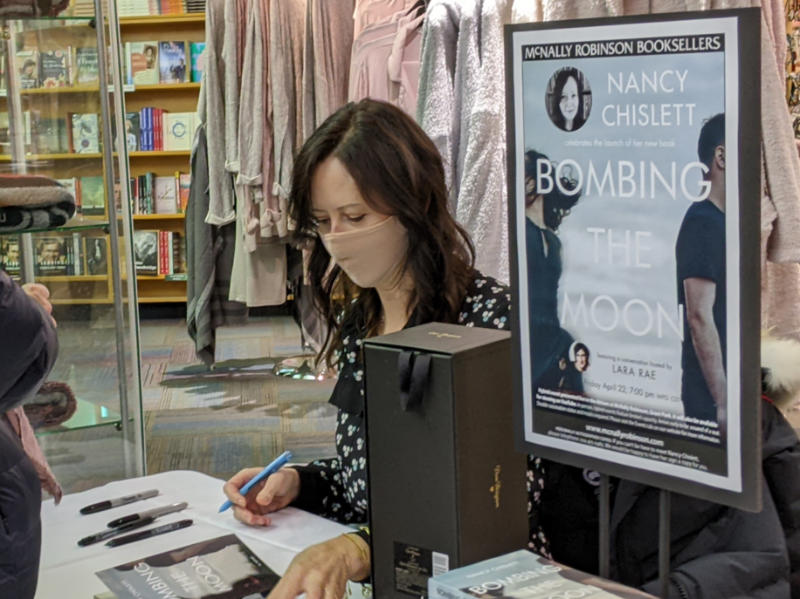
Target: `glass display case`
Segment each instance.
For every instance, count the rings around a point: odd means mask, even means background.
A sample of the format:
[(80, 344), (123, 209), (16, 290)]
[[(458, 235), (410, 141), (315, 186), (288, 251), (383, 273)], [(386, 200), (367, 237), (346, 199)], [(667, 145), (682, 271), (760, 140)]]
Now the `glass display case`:
[(131, 209), (127, 191), (118, 182), (129, 180), (128, 154), (124, 138), (118, 143), (116, 132), (124, 129), (124, 100), (114, 93), (122, 87), (118, 26), (114, 9), (108, 19), (99, 0), (93, 4), (93, 16), (0, 20), (0, 173), (43, 175), (56, 181), (76, 199), (76, 214), (60, 227), (43, 226), (34, 219), (26, 225), (9, 226), (0, 220), (0, 266), (21, 283), (36, 282), (48, 287), (58, 327), (60, 352), (45, 388), (26, 406), (48, 461), (67, 492), (76, 491), (116, 479), (144, 474), (144, 456), (137, 293), (133, 262)]

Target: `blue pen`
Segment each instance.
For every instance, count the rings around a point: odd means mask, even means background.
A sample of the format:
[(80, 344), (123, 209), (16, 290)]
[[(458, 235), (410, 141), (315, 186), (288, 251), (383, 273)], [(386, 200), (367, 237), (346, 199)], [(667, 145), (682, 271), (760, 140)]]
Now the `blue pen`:
[[(285, 451), (246, 484), (240, 490), (241, 495), (245, 496), (253, 486), (270, 475), (275, 472), (288, 462), (292, 455), (290, 451)], [(220, 513), (228, 509), (233, 505), (230, 500), (226, 500), (218, 510)]]

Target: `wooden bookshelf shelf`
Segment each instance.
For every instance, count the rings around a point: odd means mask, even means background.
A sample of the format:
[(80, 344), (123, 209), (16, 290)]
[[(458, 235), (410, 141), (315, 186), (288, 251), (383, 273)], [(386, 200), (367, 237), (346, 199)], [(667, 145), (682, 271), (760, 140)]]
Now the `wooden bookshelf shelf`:
[(120, 17), (120, 27), (123, 28), (133, 26), (155, 26), (162, 25), (167, 26), (179, 23), (201, 23), (205, 21), (205, 13), (189, 13), (187, 14), (159, 15), (149, 15), (125, 17)]
[(36, 281), (47, 282), (90, 282), (88, 281), (104, 282), (108, 280), (108, 274), (103, 274), (101, 275), (36, 275)]
[(200, 82), (184, 82), (182, 83), (164, 83), (149, 85), (137, 85), (134, 89), (126, 93), (145, 92), (172, 92), (182, 90), (200, 90)]
[(182, 220), (186, 217), (184, 213), (177, 213), (173, 214), (133, 214), (133, 221), (152, 221), (175, 220)]
[(132, 159), (137, 158), (166, 157), (190, 157), (190, 150), (178, 150), (176, 151), (142, 151), (130, 152), (128, 156)]
[(144, 297), (140, 295), (138, 298), (139, 303), (183, 303), (187, 302), (185, 294), (181, 296), (160, 296)]
[[(25, 156), (26, 161), (45, 161), (68, 160), (95, 160), (102, 159), (102, 154), (98, 153), (62, 153), (58, 154), (30, 154)], [(0, 155), (0, 162), (11, 162), (11, 156), (7, 155)], [(189, 155), (188, 151), (185, 155)]]

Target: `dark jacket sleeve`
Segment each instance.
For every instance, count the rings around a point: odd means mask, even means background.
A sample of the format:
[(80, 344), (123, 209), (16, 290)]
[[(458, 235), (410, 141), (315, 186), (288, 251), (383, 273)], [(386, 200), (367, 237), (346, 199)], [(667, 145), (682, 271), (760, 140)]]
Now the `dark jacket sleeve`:
[(800, 443), (794, 430), (775, 406), (766, 402), (762, 402), (762, 420), (764, 433), (763, 456), (763, 467), (764, 477), (775, 505), (784, 533), (791, 570), (790, 578), (792, 599), (800, 599)]
[(2, 271), (0, 271), (0, 330), (3, 341), (0, 345), (0, 413), (4, 413), (20, 404), (40, 387), (55, 362), (58, 347), (56, 333), (53, 323), (45, 311)]
[[(729, 508), (697, 534), (692, 543), (677, 555), (673, 555), (673, 567), (670, 576), (670, 599), (789, 599), (790, 595), (788, 579), (789, 566), (779, 520), (765, 483), (763, 509), (757, 514)], [(656, 577), (640, 587), (645, 591), (658, 596), (659, 592), (659, 582)], [(686, 559), (686, 554), (693, 554), (692, 559)]]
[[(350, 504), (346, 499), (345, 489), (340, 477), (341, 465), (339, 458), (318, 459), (305, 466), (294, 466), (300, 476), (301, 492), (298, 498), (290, 505), (343, 523), (360, 523), (367, 521), (367, 513), (355, 505)], [(340, 509), (333, 509), (338, 504)]]

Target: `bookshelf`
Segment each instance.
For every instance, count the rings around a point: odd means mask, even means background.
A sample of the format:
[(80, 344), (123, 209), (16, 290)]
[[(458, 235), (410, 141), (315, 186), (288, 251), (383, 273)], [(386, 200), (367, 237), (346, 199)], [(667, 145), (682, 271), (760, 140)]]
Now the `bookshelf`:
[[(202, 12), (189, 14), (120, 17), (120, 29), (123, 52), (127, 43), (172, 41), (199, 42), (205, 41), (205, 16)], [(196, 110), (200, 85), (198, 81), (180, 83), (160, 84), (136, 84), (134, 90), (125, 94), (126, 112), (136, 112), (146, 107), (158, 107), (170, 112), (192, 112)], [(136, 177), (150, 172), (157, 177), (170, 176), (178, 172), (189, 173), (190, 151), (172, 151), (144, 152), (129, 152), (131, 176)], [(186, 303), (186, 282), (181, 280), (171, 280), (163, 275), (155, 276), (137, 276), (139, 303)], [(183, 234), (185, 229), (184, 214), (134, 214), (133, 220), (135, 232), (156, 231)]]
[[(123, 256), (131, 254), (131, 229), (118, 225), (113, 197), (113, 172), (126, 168), (121, 156), (113, 156), (108, 138), (111, 128), (110, 94), (101, 94), (97, 75), (106, 68), (106, 41), (117, 25), (106, 28), (100, 14), (96, 28), (91, 17), (5, 19), (0, 45), (0, 172), (18, 175), (39, 174), (62, 180), (66, 187), (87, 181), (81, 212), (60, 227), (11, 231), (9, 223), (0, 232), (0, 266), (21, 282), (38, 282), (48, 287), (62, 347), (48, 380), (66, 385), (65, 398), (74, 398), (78, 408), (65, 422), (48, 422), (35, 432), (42, 438), (77, 429), (114, 426), (121, 434), (103, 435), (103, 442), (81, 458), (86, 472), (114, 472), (110, 478), (141, 475), (144, 469), (141, 380), (137, 305), (127, 300), (134, 288), (122, 285)], [(94, 77), (75, 77), (76, 87), (70, 87), (73, 66), (82, 65), (84, 75), (93, 70)], [(52, 205), (39, 208), (50, 211), (49, 217), (37, 222), (59, 222), (60, 210)], [(73, 49), (83, 60), (72, 64)], [(4, 180), (5, 184), (16, 188), (18, 181)], [(115, 78), (119, 79), (119, 66), (114, 64)], [(60, 465), (51, 463), (58, 477)]]
[[(58, 27), (46, 27), (39, 22), (35, 28), (21, 30), (19, 35), (23, 43), (42, 52), (68, 47), (73, 49), (71, 68), (75, 86), (39, 87), (18, 90), (24, 110), (32, 115), (31, 121), (41, 122), (48, 119), (66, 119), (65, 126), (70, 127), (69, 119), (72, 114), (100, 112), (99, 89), (98, 83), (76, 84), (74, 78), (78, 64), (73, 50), (88, 44), (87, 39), (95, 34), (87, 19), (61, 20)], [(120, 19), (121, 54), (124, 58), (126, 44), (140, 42), (185, 41), (188, 48), (192, 42), (202, 42), (205, 38), (205, 15), (201, 13), (178, 15), (124, 17)], [(36, 143), (27, 144), (25, 158), (28, 172), (65, 180), (104, 176), (103, 151), (75, 153), (71, 138), (61, 152), (37, 152)], [(146, 107), (157, 107), (169, 112), (187, 113), (196, 111), (200, 84), (194, 80), (180, 83), (123, 84), (126, 113), (137, 113)], [(138, 149), (127, 153), (131, 179), (150, 173), (156, 178), (189, 172), (190, 150), (175, 150), (143, 151)], [(77, 275), (63, 275), (48, 281), (57, 288), (53, 298), (55, 304), (114, 302), (110, 279), (103, 288), (97, 278), (86, 280)], [(140, 276), (137, 280), (139, 302), (186, 302), (186, 281)], [(134, 237), (138, 231), (162, 231), (174, 234), (184, 234), (184, 214), (135, 214), (133, 219)], [(14, 163), (6, 146), (0, 146), (0, 170)], [(84, 216), (69, 225), (103, 228)], [(0, 93), (0, 113), (9, 109), (4, 88)], [(100, 217), (107, 227), (98, 233), (108, 235), (107, 213)], [(33, 138), (37, 135), (35, 122), (33, 126)], [(75, 286), (91, 282), (92, 286)], [(123, 82), (126, 68), (123, 63)]]

